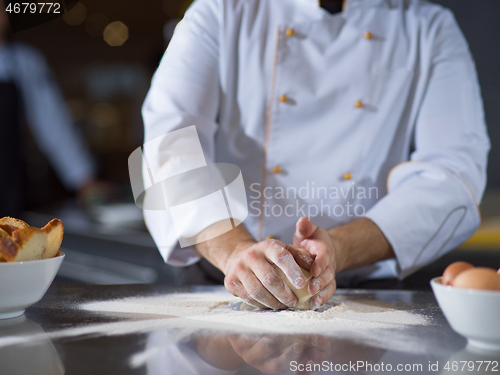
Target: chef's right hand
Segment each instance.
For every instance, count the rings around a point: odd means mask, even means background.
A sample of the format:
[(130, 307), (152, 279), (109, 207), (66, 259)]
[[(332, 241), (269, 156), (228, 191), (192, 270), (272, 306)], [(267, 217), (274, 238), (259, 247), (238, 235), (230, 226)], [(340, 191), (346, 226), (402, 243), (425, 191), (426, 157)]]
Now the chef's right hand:
[(313, 260), (311, 255), (306, 250), (285, 244), (277, 240), (267, 240), (247, 245), (234, 251), (226, 263), (224, 284), (227, 290), (234, 295), (241, 298), (249, 304), (259, 308), (284, 309), (297, 306), (298, 300), (275, 270), (278, 266), (298, 290), (305, 286), (305, 279), (300, 269), (299, 264), (305, 269), (309, 269)]

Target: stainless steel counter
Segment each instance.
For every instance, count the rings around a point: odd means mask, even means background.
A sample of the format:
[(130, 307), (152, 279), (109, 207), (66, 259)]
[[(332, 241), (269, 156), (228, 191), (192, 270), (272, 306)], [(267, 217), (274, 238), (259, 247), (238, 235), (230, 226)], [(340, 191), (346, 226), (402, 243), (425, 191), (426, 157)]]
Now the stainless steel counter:
[[(466, 340), (451, 330), (430, 292), (387, 290), (339, 290), (336, 295), (352, 300), (375, 301), (395, 306), (404, 305), (406, 310), (426, 316), (430, 324), (415, 326), (397, 326), (386, 328), (380, 340), (366, 342), (364, 332), (354, 330), (350, 336), (332, 337), (321, 335), (281, 335), (275, 334), (259, 335), (237, 334), (224, 328), (191, 328), (189, 335), (179, 334), (180, 328), (175, 325), (182, 317), (169, 317), (151, 314), (99, 313), (83, 310), (78, 307), (83, 302), (100, 301), (135, 296), (149, 296), (180, 292), (210, 292), (220, 290), (219, 287), (176, 288), (158, 285), (126, 285), (118, 286), (56, 283), (51, 287), (43, 299), (19, 318), (0, 321), (0, 374), (151, 374), (249, 374), (272, 373), (311, 373), (299, 370), (316, 369), (315, 373), (355, 373), (452, 374), (456, 373), (479, 374), (495, 374), (500, 372), (500, 367), (492, 363), (487, 370), (484, 361), (499, 361), (500, 353), (480, 352), (466, 346)], [(415, 352), (385, 344), (384, 340), (411, 344)], [(117, 323), (127, 324), (124, 331)], [(478, 370), (479, 361), (483, 361), (482, 368)]]

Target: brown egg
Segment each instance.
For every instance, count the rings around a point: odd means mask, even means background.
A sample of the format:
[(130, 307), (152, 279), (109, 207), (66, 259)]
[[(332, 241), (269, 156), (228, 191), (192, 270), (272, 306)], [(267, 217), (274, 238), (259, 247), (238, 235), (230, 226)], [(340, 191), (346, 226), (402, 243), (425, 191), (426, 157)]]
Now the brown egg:
[(447, 267), (443, 273), (442, 280), (442, 284), (447, 285), (452, 285), (454, 279), (462, 272), (466, 270), (474, 267), (473, 265), (467, 262), (459, 261), (458, 261), (451, 264)]
[(500, 291), (500, 277), (496, 271), (491, 268), (481, 267), (477, 267), (463, 271), (456, 277), (452, 284), (452, 286), (460, 288), (466, 288), (487, 290)]

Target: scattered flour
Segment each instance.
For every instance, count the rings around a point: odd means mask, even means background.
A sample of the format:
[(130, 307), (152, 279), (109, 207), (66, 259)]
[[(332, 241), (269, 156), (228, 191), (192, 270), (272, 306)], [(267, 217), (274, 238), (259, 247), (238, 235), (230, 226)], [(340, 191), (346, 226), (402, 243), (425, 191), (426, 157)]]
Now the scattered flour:
[(213, 331), (246, 334), (317, 334), (338, 338), (344, 338), (379, 348), (416, 353), (424, 352), (427, 348), (424, 342), (413, 339), (414, 327), (431, 324), (426, 317), (412, 312), (407, 308), (397, 308), (387, 303), (365, 299), (358, 295), (343, 294), (334, 296), (328, 304), (316, 311), (256, 311), (240, 310), (241, 300), (222, 290), (221, 292), (183, 293), (103, 301), (81, 304), (78, 309), (108, 316), (126, 316), (130, 320), (117, 322), (89, 325), (64, 329), (58, 331), (28, 335), (0, 337), (0, 347), (10, 345), (25, 344), (39, 340), (56, 339), (83, 336), (87, 337), (123, 335), (162, 330), (169, 330), (169, 342), (174, 343), (196, 334)]
[(172, 294), (160, 296), (132, 298), (91, 303), (80, 305), (81, 309), (97, 312), (108, 315), (116, 313), (144, 314), (165, 315), (171, 317), (180, 317), (206, 323), (206, 329), (214, 328), (209, 323), (225, 323), (228, 331), (255, 333), (317, 333), (325, 335), (335, 334), (339, 331), (351, 329), (355, 327), (376, 328), (402, 326), (427, 325), (428, 321), (425, 317), (408, 311), (397, 309), (385, 303), (371, 300), (350, 299), (343, 296), (336, 301), (334, 297), (327, 305), (316, 311), (284, 311), (240, 310), (240, 300), (225, 292), (218, 293), (198, 293)]
[(213, 292), (211, 293), (181, 293), (158, 296), (129, 298), (99, 302), (87, 303), (79, 306), (79, 308), (84, 310), (109, 313), (110, 312), (136, 314), (149, 314), (164, 315), (180, 317), (208, 314), (214, 309), (223, 305), (227, 305), (231, 302), (241, 301), (227, 292)]

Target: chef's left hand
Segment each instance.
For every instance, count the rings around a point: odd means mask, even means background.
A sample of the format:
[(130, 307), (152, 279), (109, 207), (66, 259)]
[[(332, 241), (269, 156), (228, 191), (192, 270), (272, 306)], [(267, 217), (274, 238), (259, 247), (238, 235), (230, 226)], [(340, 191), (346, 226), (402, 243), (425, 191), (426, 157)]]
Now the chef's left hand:
[(297, 222), (293, 242), (295, 246), (304, 248), (310, 252), (314, 259), (310, 269), (313, 278), (308, 287), (309, 294), (315, 295), (310, 301), (311, 307), (316, 308), (325, 304), (332, 296), (336, 289), (336, 284), (335, 277), (337, 269), (337, 256), (336, 249), (328, 232), (324, 229), (313, 224), (308, 217), (301, 217)]

